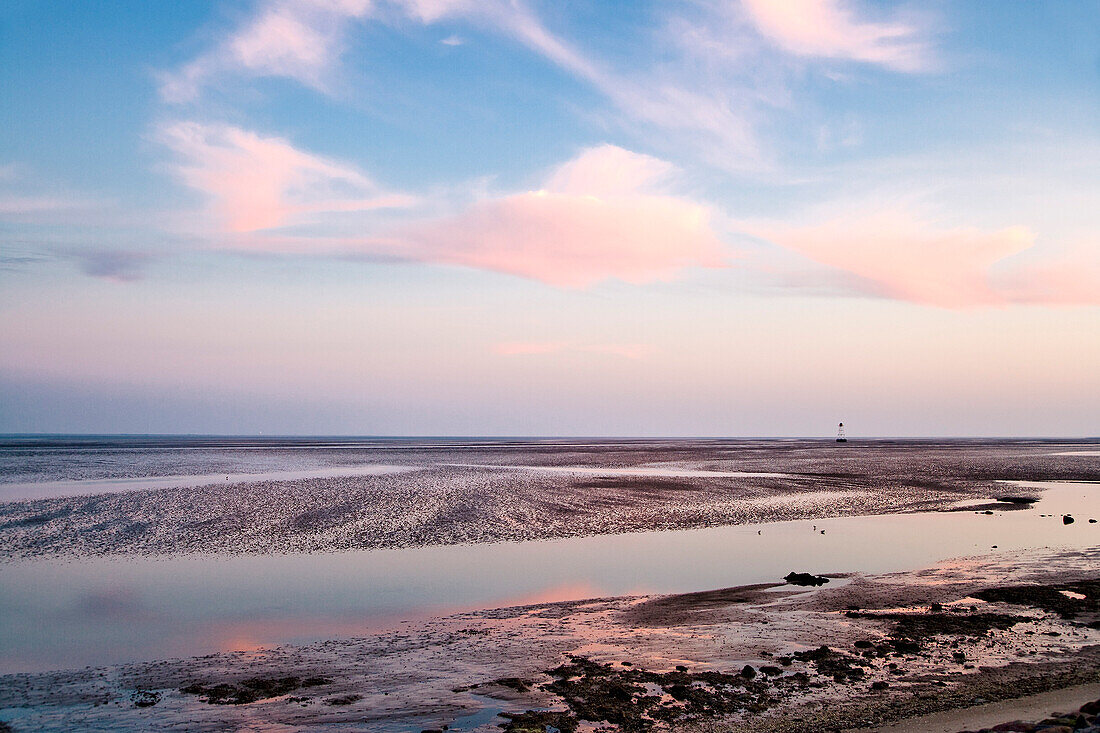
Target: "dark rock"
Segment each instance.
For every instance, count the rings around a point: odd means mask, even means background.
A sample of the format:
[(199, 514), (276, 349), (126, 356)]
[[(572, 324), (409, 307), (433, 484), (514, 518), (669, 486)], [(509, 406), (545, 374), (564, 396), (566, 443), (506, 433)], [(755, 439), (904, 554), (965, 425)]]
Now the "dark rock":
[(136, 707), (149, 707), (157, 704), (161, 699), (160, 693), (153, 691), (140, 689), (135, 691), (130, 695), (130, 699)]
[(807, 573), (797, 573), (792, 571), (783, 578), (787, 583), (800, 586), (820, 586), (829, 582), (828, 578), (821, 576), (817, 576)]
[(1064, 525), (1068, 525), (1074, 523), (1074, 518), (1067, 514), (1068, 515), (1063, 515), (1062, 520)]
[(849, 677), (853, 678), (862, 679), (865, 673), (863, 667), (866, 663), (862, 658), (834, 650), (827, 646), (823, 645), (816, 649), (797, 653), (793, 655), (800, 660), (813, 663), (818, 673), (825, 676), (831, 676), (835, 681), (842, 682), (847, 681)]
[(747, 665), (741, 670), (740, 675), (747, 679), (751, 679), (755, 678), (756, 674), (756, 670), (750, 665)]
[(345, 695), (329, 698), (323, 701), (326, 705), (335, 706), (344, 706), (352, 704), (362, 699), (362, 695), (354, 694)]
[(575, 733), (579, 722), (575, 716), (567, 712), (541, 711), (528, 711), (521, 714), (501, 713), (501, 716), (508, 719), (507, 723), (502, 726), (505, 731), (517, 733), (542, 733), (551, 728), (556, 729), (562, 733)]
[[(575, 731), (579, 720), (609, 723), (612, 729), (631, 732), (652, 730), (656, 723), (675, 729), (678, 721), (726, 715), (747, 710), (761, 710), (769, 698), (770, 684), (743, 676), (713, 671), (692, 673), (683, 671), (653, 672), (636, 667), (624, 669), (620, 666), (598, 663), (584, 657), (572, 656), (568, 662), (544, 672), (554, 680), (539, 687), (556, 696), (568, 707), (568, 712), (527, 711), (521, 715), (506, 715), (511, 721), (503, 727), (506, 731), (543, 733), (547, 724), (565, 733)], [(660, 687), (672, 700), (652, 691), (653, 684)], [(545, 715), (565, 716), (558, 722)]]
[(871, 689), (875, 691), (885, 690), (890, 687), (889, 683), (885, 681), (876, 681), (871, 684)]
[(921, 651), (920, 643), (914, 640), (905, 638), (894, 638), (889, 641), (896, 652), (900, 654), (915, 654)]

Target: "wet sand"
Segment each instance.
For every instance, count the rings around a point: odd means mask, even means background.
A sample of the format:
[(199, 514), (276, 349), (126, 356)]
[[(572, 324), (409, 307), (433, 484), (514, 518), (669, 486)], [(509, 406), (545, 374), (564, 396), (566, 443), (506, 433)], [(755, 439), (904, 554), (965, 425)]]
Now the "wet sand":
[[(1005, 491), (1003, 480), (1100, 480), (1100, 463), (1087, 457), (1058, 455), (1081, 444), (1051, 441), (880, 441), (839, 446), (822, 441), (695, 441), (610, 442), (586, 444), (528, 442), (515, 444), (427, 445), (392, 444), (311, 450), (312, 461), (365, 461), (358, 466), (327, 467), (318, 478), (155, 488), (162, 479), (151, 479), (146, 491), (135, 478), (132, 491), (0, 503), (0, 559), (98, 555), (153, 556), (185, 553), (272, 554), (531, 540), (939, 509), (966, 499), (992, 500)], [(61, 467), (51, 474), (97, 481), (105, 470), (50, 455), (27, 460), (28, 469), (5, 477), (25, 482), (43, 477), (35, 466), (57, 462)], [(369, 465), (417, 467), (421, 470), (397, 474), (351, 475)], [(149, 459), (142, 469), (170, 474), (170, 454)], [(197, 472), (225, 464), (221, 459), (194, 466)], [(125, 473), (123, 459), (109, 473)]]
[(1091, 683), (1000, 702), (978, 705), (972, 707), (929, 714), (890, 725), (859, 729), (858, 733), (877, 731), (884, 733), (956, 733), (962, 730), (974, 730), (992, 727), (1016, 720), (1037, 720), (1045, 718), (1055, 711), (1075, 710), (1085, 701), (1094, 701), (1100, 699), (1100, 683)]
[[(618, 730), (799, 731), (846, 730), (1100, 680), (1099, 550), (1069, 553), (1033, 552), (1017, 556), (952, 561), (914, 572), (835, 578), (818, 589), (781, 583), (672, 596), (639, 596), (532, 605), (461, 614), (363, 638), (179, 660), (0, 678), (0, 718), (17, 730), (111, 729), (116, 730), (232, 730), (241, 727), (390, 731), (425, 730), (520, 730), (541, 711), (551, 711), (559, 730), (590, 730), (579, 718), (589, 715)], [(211, 699), (242, 694), (254, 702), (212, 705)], [(1005, 591), (1006, 581), (1046, 591)], [(1050, 593), (1077, 605), (1050, 606)], [(1007, 592), (1014, 602), (986, 600)]]

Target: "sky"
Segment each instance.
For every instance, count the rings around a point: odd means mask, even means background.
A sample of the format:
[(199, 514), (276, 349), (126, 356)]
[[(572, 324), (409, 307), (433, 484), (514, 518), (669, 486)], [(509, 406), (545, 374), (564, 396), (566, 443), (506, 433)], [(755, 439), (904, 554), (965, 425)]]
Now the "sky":
[(633, 2), (509, 0), (238, 0), (189, 2), (9, 0), (0, 7), (0, 432), (425, 435), (830, 436), (843, 419), (851, 436), (1098, 436), (1100, 429), (1100, 6), (1096, 0), (1009, 3), (840, 0), (672, 0)]

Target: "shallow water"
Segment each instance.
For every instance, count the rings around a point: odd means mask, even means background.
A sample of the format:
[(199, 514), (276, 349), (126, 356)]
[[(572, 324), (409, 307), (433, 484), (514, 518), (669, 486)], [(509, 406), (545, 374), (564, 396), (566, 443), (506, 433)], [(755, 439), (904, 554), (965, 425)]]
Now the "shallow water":
[[(1100, 546), (1100, 524), (1089, 524), (1089, 517), (1100, 518), (1100, 483), (1028, 483), (1027, 488), (1045, 491), (1034, 508), (983, 514), (964, 512), (884, 515), (589, 537), (532, 542), (426, 547), (408, 549), (268, 556), (60, 559), (17, 561), (0, 566), (0, 672), (45, 670), (252, 648), (366, 633), (407, 619), (473, 609), (639, 593), (675, 593), (778, 580), (789, 571), (821, 573), (865, 572), (878, 573), (920, 568), (948, 558), (1044, 547), (1077, 548)], [(1072, 514), (1077, 521), (1063, 525), (1062, 514)]]
[(632, 467), (568, 466), (497, 465), (457, 463), (448, 465), (463, 467), (491, 468), (504, 470), (529, 471), (601, 477), (619, 476), (638, 477), (716, 478), (739, 478), (752, 477), (775, 478), (788, 478), (792, 475), (788, 473), (689, 469), (681, 467), (659, 465)]
[(253, 473), (196, 474), (123, 478), (0, 483), (0, 502), (85, 495), (165, 488), (199, 487), (217, 484), (222, 485), (267, 481), (288, 481), (303, 479), (379, 475), (419, 470), (420, 467), (383, 464), (352, 466), (320, 467), (303, 470), (282, 470)]

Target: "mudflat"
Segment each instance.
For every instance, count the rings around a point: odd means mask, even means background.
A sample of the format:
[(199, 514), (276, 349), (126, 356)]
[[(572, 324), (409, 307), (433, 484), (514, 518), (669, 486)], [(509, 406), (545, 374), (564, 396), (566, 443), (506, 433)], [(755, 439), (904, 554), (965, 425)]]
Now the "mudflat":
[[(369, 443), (333, 447), (328, 443), (241, 449), (204, 445), (197, 451), (155, 445), (142, 448), (137, 460), (131, 447), (97, 447), (96, 462), (81, 461), (82, 446), (6, 445), (2, 486), (67, 478), (75, 495), (0, 503), (0, 558), (113, 555), (166, 555), (182, 553), (269, 554), (530, 540), (950, 508), (963, 499), (1009, 500), (996, 508), (1027, 505), (1005, 481), (1100, 481), (1100, 461), (1072, 454), (1085, 443), (1061, 441), (872, 441), (839, 445), (819, 440), (718, 440), (640, 441), (591, 442)], [(263, 468), (290, 462), (301, 472), (303, 450), (320, 476), (306, 479), (209, 482), (213, 469), (231, 471), (233, 449)], [(195, 485), (142, 489), (141, 475), (153, 486), (181, 467), (196, 473)], [(102, 481), (106, 476), (127, 481), (124, 492), (81, 494), (81, 481)], [(375, 465), (388, 471), (354, 475)], [(257, 453), (271, 456), (258, 463)]]

